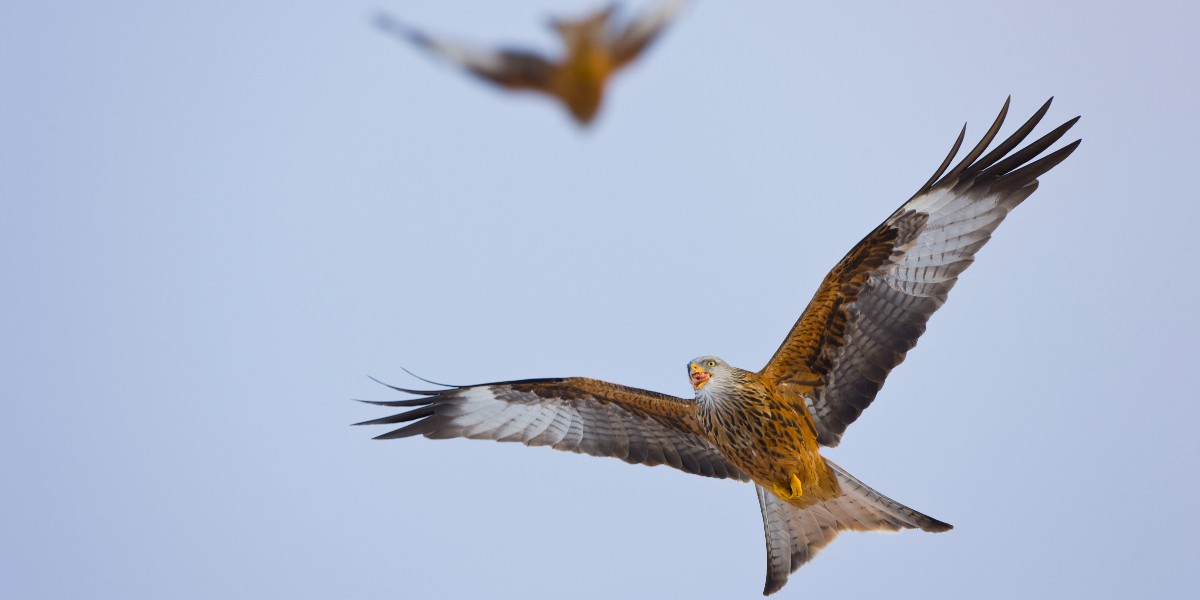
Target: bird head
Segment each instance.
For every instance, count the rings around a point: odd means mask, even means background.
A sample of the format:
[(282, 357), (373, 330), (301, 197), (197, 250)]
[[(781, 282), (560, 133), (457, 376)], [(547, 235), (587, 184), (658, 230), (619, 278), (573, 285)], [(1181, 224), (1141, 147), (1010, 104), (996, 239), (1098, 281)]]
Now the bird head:
[(733, 368), (721, 359), (713, 356), (702, 356), (689, 361), (688, 368), (690, 381), (698, 396), (706, 386), (722, 387), (729, 382), (733, 373)]

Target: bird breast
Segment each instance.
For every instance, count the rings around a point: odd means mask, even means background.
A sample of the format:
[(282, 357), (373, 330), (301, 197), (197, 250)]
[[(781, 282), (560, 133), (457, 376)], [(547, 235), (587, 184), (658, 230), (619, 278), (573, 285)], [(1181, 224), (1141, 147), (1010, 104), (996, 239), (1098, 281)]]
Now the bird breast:
[(767, 489), (776, 489), (780, 485), (791, 490), (793, 477), (799, 483), (798, 488), (808, 491), (788, 500), (791, 504), (808, 506), (817, 501), (829, 499), (838, 495), (836, 482), (818, 451), (815, 428), (803, 405), (798, 406), (788, 398), (774, 393), (757, 382), (745, 381), (737, 385), (714, 388), (698, 406), (699, 420), (704, 431), (723, 454), (736, 466)]

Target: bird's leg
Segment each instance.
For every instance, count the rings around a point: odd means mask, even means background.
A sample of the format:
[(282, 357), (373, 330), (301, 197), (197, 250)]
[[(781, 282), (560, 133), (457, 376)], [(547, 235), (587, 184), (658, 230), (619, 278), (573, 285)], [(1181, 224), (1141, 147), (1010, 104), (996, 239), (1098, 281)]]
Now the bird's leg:
[(795, 474), (791, 474), (788, 488), (779, 483), (773, 483), (773, 490), (776, 496), (785, 501), (801, 496), (803, 492), (801, 481)]

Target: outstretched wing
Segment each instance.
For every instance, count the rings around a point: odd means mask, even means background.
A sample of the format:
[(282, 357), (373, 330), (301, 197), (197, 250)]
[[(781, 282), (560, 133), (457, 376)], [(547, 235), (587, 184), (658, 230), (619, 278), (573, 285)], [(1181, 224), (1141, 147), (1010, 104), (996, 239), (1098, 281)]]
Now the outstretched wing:
[(542, 56), (529, 52), (514, 50), (485, 50), (437, 40), (411, 27), (388, 15), (382, 13), (376, 16), (375, 22), (380, 29), (406, 40), (421, 48), (460, 66), (475, 75), (508, 89), (548, 90), (555, 66)]
[(616, 69), (626, 65), (638, 57), (672, 21), (683, 7), (688, 4), (690, 0), (668, 0), (655, 10), (648, 11), (630, 22), (618, 33), (612, 39), (611, 51)]
[(1019, 151), (1012, 152), (1036, 126), (1051, 105), (1049, 100), (1023, 125), (984, 157), (980, 158), (998, 132), (1008, 110), (1008, 100), (990, 129), (961, 162), (946, 172), (962, 142), (966, 127), (935, 174), (916, 194), (859, 243), (828, 274), (812, 300), (761, 374), (769, 381), (803, 396), (815, 421), (820, 444), (836, 447), (843, 432), (874, 399), (889, 372), (900, 363), (924, 331), (929, 318), (945, 301), (951, 288), (1005, 217), (1037, 188), (1037, 178), (1068, 157), (1081, 141), (1077, 140), (1042, 158), (1033, 160), (1063, 136), (1078, 120), (1077, 116)]
[(396, 415), (357, 424), (362, 425), (409, 423), (375, 439), (388, 439), (421, 435), (436, 439), (460, 437), (514, 442), (606, 457), (652, 466), (665, 464), (692, 474), (748, 481), (700, 432), (693, 402), (671, 396), (586, 378), (563, 378), (504, 382), (434, 391), (397, 390), (421, 396), (413, 399), (369, 403), (410, 409)]

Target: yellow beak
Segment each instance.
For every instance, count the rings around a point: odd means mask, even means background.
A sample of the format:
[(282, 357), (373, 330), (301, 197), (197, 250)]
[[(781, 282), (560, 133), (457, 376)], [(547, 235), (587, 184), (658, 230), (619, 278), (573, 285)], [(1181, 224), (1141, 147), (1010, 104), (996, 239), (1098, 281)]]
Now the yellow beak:
[(689, 368), (690, 374), (690, 380), (694, 390), (700, 390), (711, 378), (711, 374), (706, 371), (696, 363), (692, 363)]

